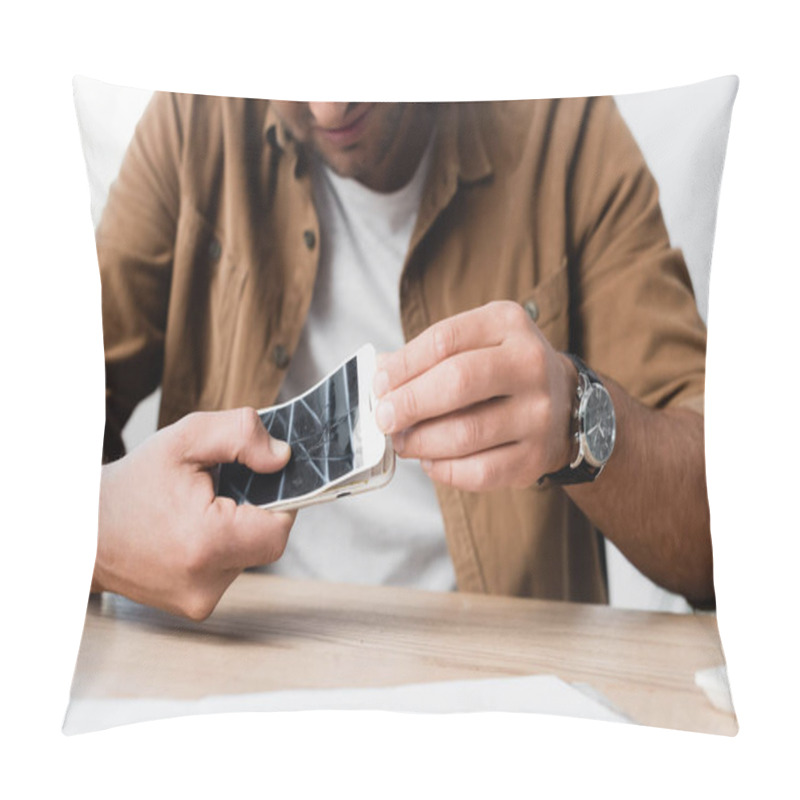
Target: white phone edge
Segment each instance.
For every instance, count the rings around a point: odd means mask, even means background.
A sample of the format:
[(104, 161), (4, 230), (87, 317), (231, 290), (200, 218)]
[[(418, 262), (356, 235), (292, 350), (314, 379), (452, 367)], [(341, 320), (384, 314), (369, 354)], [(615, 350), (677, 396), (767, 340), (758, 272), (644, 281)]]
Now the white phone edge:
[(394, 474), (395, 468), (395, 454), (390, 440), (387, 444), (386, 456), (383, 461), (367, 473), (351, 473), (343, 479), (330, 483), (313, 493), (292, 500), (259, 506), (270, 511), (285, 511), (298, 510), (303, 508), (328, 502), (380, 488), (388, 484)]

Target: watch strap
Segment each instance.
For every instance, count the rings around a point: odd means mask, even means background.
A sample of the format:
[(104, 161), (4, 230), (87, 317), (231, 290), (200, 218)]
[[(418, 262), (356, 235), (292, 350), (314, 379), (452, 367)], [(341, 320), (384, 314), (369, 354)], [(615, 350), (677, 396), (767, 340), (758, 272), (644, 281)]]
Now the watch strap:
[(596, 467), (590, 464), (584, 459), (577, 467), (573, 468), (569, 465), (555, 472), (544, 475), (539, 480), (540, 485), (547, 481), (560, 485), (569, 485), (590, 482), (594, 480), (602, 470), (602, 467)]
[[(542, 485), (547, 482), (559, 485), (569, 485), (590, 482), (596, 479), (604, 467), (591, 466), (585, 458), (574, 468), (569, 464), (555, 472), (546, 474), (539, 478), (538, 484)], [(576, 355), (569, 353), (563, 354), (572, 361), (579, 375), (579, 384), (581, 372), (586, 375), (590, 383), (602, 384), (602, 382), (594, 371), (589, 367)]]
[(570, 353), (564, 353), (565, 356), (571, 360), (579, 374), (582, 373), (586, 374), (591, 383), (596, 383), (602, 385), (602, 382), (596, 373), (578, 356)]

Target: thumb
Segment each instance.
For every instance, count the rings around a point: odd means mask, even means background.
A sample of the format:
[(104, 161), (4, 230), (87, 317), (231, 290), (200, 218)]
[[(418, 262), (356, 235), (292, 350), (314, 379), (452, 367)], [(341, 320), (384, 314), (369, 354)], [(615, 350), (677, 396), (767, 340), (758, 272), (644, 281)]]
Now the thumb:
[(195, 412), (184, 417), (174, 426), (181, 451), (180, 455), (184, 461), (207, 467), (222, 463), (238, 462), (257, 472), (274, 472), (285, 466), (289, 459), (291, 450), (288, 444), (270, 436), (254, 408), (240, 408), (235, 410), (212, 412)]

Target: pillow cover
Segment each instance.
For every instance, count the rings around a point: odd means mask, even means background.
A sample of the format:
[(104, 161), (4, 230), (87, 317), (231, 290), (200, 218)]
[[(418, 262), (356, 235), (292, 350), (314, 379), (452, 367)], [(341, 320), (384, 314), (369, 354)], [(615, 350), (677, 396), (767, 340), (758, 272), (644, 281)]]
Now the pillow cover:
[[(480, 681), (476, 685), (463, 679), (476, 668), (482, 677), (496, 679), (499, 665), (449, 664), (447, 669), (424, 670), (418, 662), (398, 665), (389, 650), (378, 647), (372, 660), (356, 661), (328, 677), (317, 669), (302, 671), (311, 655), (341, 661), (343, 654), (337, 647), (319, 649), (318, 637), (332, 636), (371, 641), (389, 618), (402, 620), (397, 633), (401, 639), (409, 624), (457, 619), (463, 625), (475, 624), (475, 636), (489, 636), (494, 623), (492, 597), (473, 622), (459, 596), (420, 595), (411, 590), (372, 594), (330, 585), (289, 582), (251, 572), (236, 581), (213, 615), (204, 623), (182, 622), (160, 611), (153, 611), (118, 596), (105, 594), (90, 607), (66, 729), (82, 730), (167, 715), (236, 708), (376, 707), (517, 709), (566, 713), (728, 733), (736, 731), (732, 708), (714, 708), (695, 684), (694, 675), (725, 664), (712, 616), (663, 618), (646, 614), (645, 610), (691, 611), (682, 596), (665, 592), (633, 567), (609, 540), (603, 540), (599, 557), (612, 611), (606, 621), (611, 631), (631, 624), (643, 638), (669, 630), (693, 643), (695, 660), (663, 664), (696, 690), (688, 707), (664, 713), (671, 700), (664, 694), (660, 710), (632, 696), (622, 681), (605, 682), (591, 670), (573, 670), (569, 659), (591, 647), (591, 635), (573, 604), (509, 606), (501, 618), (521, 625), (526, 613), (541, 613), (554, 624), (567, 626), (579, 644), (564, 643), (563, 662), (555, 675), (542, 675), (542, 668), (524, 657), (505, 675), (537, 675), (551, 684)], [(188, 237), (196, 281), (235, 287), (240, 296), (257, 292), (260, 302), (280, 316), (302, 307), (301, 301), (280, 309), (251, 274), (241, 278), (241, 265), (253, 257), (227, 226), (242, 209), (229, 199), (231, 175), (241, 168), (243, 181), (261, 182), (242, 190), (249, 199), (253, 241), (269, 230), (268, 215), (279, 217), (283, 226), (302, 224), (305, 249), (315, 249), (308, 206), (289, 199), (274, 162), (253, 161), (253, 154), (268, 145), (275, 160), (292, 151), (292, 143), (279, 124), (270, 126), (270, 112), (258, 112), (258, 101), (229, 101), (183, 96), (167, 100), (159, 94), (160, 112), (152, 112), (145, 131), (131, 146), (130, 174), (116, 182), (117, 207), (122, 210), (110, 217), (107, 249), (119, 260), (117, 271), (141, 270), (140, 298), (147, 297), (146, 327), (182, 326), (180, 291), (194, 304), (188, 314), (212, 318), (214, 328), (193, 344), (197, 352), (171, 352), (159, 330), (125, 362), (138, 371), (145, 359), (151, 360), (139, 381), (148, 391), (174, 372), (167, 399), (158, 390), (137, 406), (121, 433), (127, 451), (135, 451), (155, 429), (159, 407), (163, 424), (175, 409), (217, 408), (203, 389), (194, 394), (176, 381), (198, 382), (197, 372), (221, 369), (202, 358), (209, 352), (225, 363), (244, 356), (228, 318), (241, 313), (227, 292), (204, 294), (186, 283), (187, 273), (173, 266), (178, 248)], [(691, 86), (638, 95), (560, 101), (561, 105), (539, 101), (555, 131), (572, 131), (574, 138), (564, 147), (555, 133), (550, 146), (556, 160), (561, 147), (575, 154), (569, 168), (577, 186), (590, 195), (590, 176), (609, 183), (609, 201), (589, 224), (599, 229), (614, 222), (619, 239), (606, 244), (604, 253), (611, 252), (644, 216), (652, 223), (652, 202), (645, 200), (647, 177), (624, 174), (625, 159), (636, 157), (633, 149), (593, 136), (600, 107), (613, 120), (618, 109), (657, 184), (661, 210), (671, 245), (682, 250), (701, 319), (705, 319), (708, 299), (708, 278), (718, 195), (736, 79), (724, 78)], [(160, 637), (172, 630), (179, 648), (171, 654), (179, 663), (194, 659), (190, 643), (195, 639), (197, 660), (209, 634), (220, 646), (245, 630), (249, 619), (253, 624), (249, 634), (259, 645), (260, 657), (269, 658), (269, 645), (309, 633), (310, 648), (263, 681), (206, 675), (198, 665), (195, 689), (182, 687), (167, 670), (155, 684), (144, 682), (130, 671), (131, 648), (156, 655), (156, 642), (140, 638), (142, 621), (158, 629)], [(89, 176), (93, 221), (98, 227), (136, 124), (153, 97), (151, 92), (111, 86), (86, 79), (75, 79), (75, 100)], [(564, 349), (573, 338), (559, 304), (567, 296), (559, 286), (566, 271), (554, 268), (512, 298), (533, 303), (535, 321), (556, 349)], [(462, 183), (480, 186), (490, 181), (476, 166), (505, 154), (470, 149), (462, 129), (460, 140), (447, 125), (457, 118), (463, 126), (468, 115), (461, 113), (437, 124), (436, 135), (458, 139)], [(128, 632), (130, 640), (115, 658), (103, 653), (100, 630), (112, 625)], [(586, 309), (621, 296), (613, 316), (624, 319), (630, 296), (609, 290), (585, 301)], [(669, 389), (675, 397), (696, 403), (702, 396), (702, 375), (696, 375), (682, 388)], [(110, 318), (104, 305), (105, 348), (133, 319)], [(649, 282), (636, 297), (648, 296), (656, 309), (674, 286)], [(190, 172), (198, 163), (191, 158), (206, 147), (209, 166), (205, 182), (196, 180)], [(363, 604), (384, 603), (393, 611), (371, 626)], [(263, 600), (261, 586), (269, 586), (269, 622), (256, 621), (253, 614)], [(133, 168), (150, 171), (148, 201), (145, 205)], [(650, 381), (647, 363), (631, 367), (631, 385)], [(490, 119), (520, 124), (512, 102)], [(531, 169), (531, 180), (541, 180), (541, 190), (553, 185), (544, 158), (540, 174)], [(639, 335), (636, 323), (620, 324), (620, 341), (631, 341)], [(203, 113), (220, 113), (224, 123), (204, 129)], [(103, 277), (103, 294), (120, 293), (122, 284)], [(548, 129), (534, 103), (531, 130)], [(447, 238), (433, 239), (434, 231), (428, 237), (429, 248), (447, 249)], [(120, 347), (128, 353), (142, 332), (134, 331)], [(633, 657), (622, 647), (615, 654), (617, 668)], [(210, 391), (218, 400), (226, 394), (224, 377)], [(651, 677), (658, 675), (658, 664), (643, 663), (640, 668)], [(125, 295), (113, 308), (123, 310), (138, 300)], [(491, 562), (494, 554), (479, 566), (481, 571), (503, 570)], [(433, 644), (424, 636), (415, 641), (423, 653)], [(240, 166), (258, 163), (266, 172), (259, 175)], [(614, 154), (601, 160), (587, 143), (597, 141), (600, 155)], [(311, 168), (297, 159), (295, 177)], [(574, 203), (576, 226), (582, 209), (580, 196)], [(248, 404), (265, 405), (272, 399), (261, 400), (247, 395)], [(236, 655), (246, 663), (252, 654), (245, 647)], [(649, 349), (654, 363), (671, 361)], [(220, 666), (215, 653), (208, 661), (212, 672)], [(672, 403), (665, 387), (657, 403)], [(491, 513), (492, 506), (476, 507), (476, 515)], [(285, 258), (302, 259), (301, 247)], [(350, 630), (346, 622), (350, 614), (358, 621)], [(438, 150), (431, 157), (436, 164), (444, 158)], [(670, 282), (680, 269), (669, 265)], [(634, 616), (615, 609), (641, 609)], [(359, 682), (365, 666), (370, 670), (370, 677)], [(174, 231), (172, 242), (162, 237), (169, 229)], [(288, 293), (300, 291), (288, 284), (281, 291)], [(647, 248), (634, 242), (630, 253)], [(428, 682), (443, 682), (431, 693)], [(229, 332), (216, 339), (217, 326)], [(324, 591), (328, 598), (318, 603), (314, 599)], [(455, 700), (442, 700), (452, 689)], [(113, 664), (115, 673), (99, 669)], [(488, 124), (478, 111), (479, 125)], [(546, 249), (538, 239), (531, 246)], [(457, 206), (444, 204), (448, 214)], [(462, 263), (463, 277), (471, 273)], [(132, 393), (136, 401), (146, 392)], [(422, 684), (416, 695), (410, 688)], [(444, 215), (436, 224), (447, 225)]]

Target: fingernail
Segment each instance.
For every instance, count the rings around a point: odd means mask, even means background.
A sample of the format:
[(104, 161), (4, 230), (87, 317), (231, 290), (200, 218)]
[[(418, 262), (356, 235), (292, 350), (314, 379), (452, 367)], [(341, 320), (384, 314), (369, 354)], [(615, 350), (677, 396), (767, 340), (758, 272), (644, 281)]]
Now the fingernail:
[(376, 410), (376, 421), (380, 429), (385, 433), (390, 433), (395, 421), (395, 413), (392, 403), (388, 401), (381, 401)]
[(291, 449), (288, 443), (279, 439), (271, 438), (270, 441), (270, 447), (273, 454), (277, 457), (283, 459), (289, 455)]
[(405, 434), (401, 432), (393, 435), (392, 438), (393, 448), (397, 454), (402, 454), (405, 446)]
[(381, 397), (386, 394), (389, 388), (389, 380), (388, 373), (384, 370), (379, 370), (374, 377), (373, 388), (374, 392), (377, 397)]

